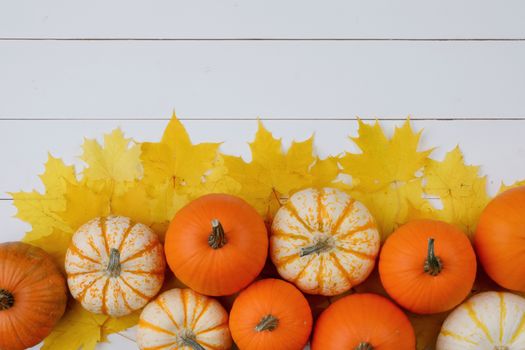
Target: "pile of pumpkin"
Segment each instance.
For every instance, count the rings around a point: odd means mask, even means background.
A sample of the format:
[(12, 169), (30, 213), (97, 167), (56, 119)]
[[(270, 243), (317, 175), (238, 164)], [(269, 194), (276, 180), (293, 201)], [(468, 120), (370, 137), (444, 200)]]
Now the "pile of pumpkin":
[[(399, 227), (386, 241), (380, 252), (380, 237), (373, 218), (365, 206), (342, 191), (332, 188), (306, 189), (296, 193), (277, 212), (268, 235), (266, 225), (254, 209), (237, 197), (221, 194), (206, 195), (190, 203), (175, 215), (167, 232), (164, 247), (155, 233), (149, 227), (120, 216), (96, 218), (79, 228), (73, 237), (65, 259), (68, 291), (89, 311), (119, 317), (143, 308), (138, 326), (137, 345), (143, 350), (184, 349), (230, 349), (234, 341), (238, 349), (268, 349), (301, 350), (309, 341), (313, 326), (312, 311), (303, 293), (331, 296), (346, 292), (366, 279), (373, 269), (379, 254), (378, 269), (381, 282), (391, 299), (371, 293), (351, 294), (339, 299), (322, 312), (316, 322), (311, 339), (311, 349), (393, 350), (416, 349), (414, 330), (402, 309), (421, 314), (439, 313), (456, 308), (444, 322), (436, 346), (438, 350), (476, 349), (499, 350), (525, 349), (525, 298), (506, 291), (480, 293), (465, 301), (473, 286), (477, 270), (476, 254), (488, 275), (505, 289), (525, 292), (525, 186), (507, 191), (495, 198), (482, 213), (474, 239), (474, 248), (465, 234), (451, 224), (430, 220), (416, 220)], [(67, 303), (66, 281), (44, 250), (21, 243), (0, 244), (0, 350), (26, 349), (42, 340), (62, 315)], [(177, 278), (189, 288), (168, 290), (158, 295), (164, 281), (166, 261)], [(282, 279), (257, 279), (265, 264), (268, 253)], [(214, 297), (230, 295), (238, 293), (229, 314)]]

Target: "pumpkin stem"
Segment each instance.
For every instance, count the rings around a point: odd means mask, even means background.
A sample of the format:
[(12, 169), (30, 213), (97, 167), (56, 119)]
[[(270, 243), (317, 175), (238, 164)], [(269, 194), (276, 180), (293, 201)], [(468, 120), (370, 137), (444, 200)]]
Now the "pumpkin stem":
[(181, 339), (183, 346), (187, 346), (194, 350), (207, 350), (197, 342), (193, 333), (182, 336)]
[(495, 350), (507, 350), (509, 349), (508, 346), (504, 345), (496, 345), (494, 349)]
[(119, 277), (121, 272), (120, 257), (120, 253), (118, 249), (112, 248), (111, 247), (109, 261), (108, 265), (106, 269), (107, 274), (111, 277)]
[(434, 241), (433, 237), (428, 239), (428, 244), (427, 259), (425, 260), (424, 267), (424, 271), (429, 274), (433, 276), (435, 276), (439, 274), (443, 268), (442, 263), (439, 257), (435, 256), (434, 247)]
[(301, 248), (299, 256), (300, 255), (301, 257), (314, 253), (319, 253), (328, 250), (331, 246), (328, 238), (324, 238), (326, 239), (321, 239), (319, 240), (314, 244), (313, 245)]
[(224, 230), (221, 224), (218, 219), (213, 219), (211, 222), (212, 228), (212, 232), (208, 238), (208, 243), (211, 248), (216, 249), (223, 247), (227, 242)]
[(375, 348), (368, 342), (360, 342), (356, 348), (353, 350), (372, 350)]
[(279, 322), (279, 319), (274, 316), (270, 314), (267, 315), (263, 317), (262, 317), (260, 321), (254, 329), (258, 332), (267, 331), (271, 331), (275, 330), (278, 326)]
[(14, 296), (8, 291), (4, 289), (0, 289), (0, 311), (3, 311), (11, 308), (14, 304)]

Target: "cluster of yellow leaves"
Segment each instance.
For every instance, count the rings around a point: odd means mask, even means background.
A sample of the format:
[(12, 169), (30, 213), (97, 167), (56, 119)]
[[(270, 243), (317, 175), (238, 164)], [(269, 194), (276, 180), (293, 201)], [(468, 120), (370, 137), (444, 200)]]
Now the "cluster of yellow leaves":
[[(206, 193), (219, 192), (237, 195), (249, 202), (270, 223), (276, 211), (294, 192), (306, 187), (335, 186), (345, 189), (368, 206), (376, 218), (384, 238), (400, 225), (414, 218), (431, 217), (441, 219), (457, 225), (469, 233), (473, 232), (479, 214), (489, 199), (485, 191), (486, 179), (480, 176), (478, 167), (465, 164), (459, 148), (450, 151), (442, 161), (430, 159), (432, 149), (420, 150), (421, 132), (414, 132), (408, 120), (400, 127), (395, 129), (392, 137), (387, 137), (378, 122), (370, 126), (359, 120), (358, 136), (351, 139), (360, 151), (321, 159), (315, 155), (313, 137), (292, 144), (286, 151), (280, 139), (275, 138), (260, 122), (254, 140), (249, 144), (252, 159), (248, 162), (240, 157), (221, 154), (219, 143), (193, 144), (184, 126), (174, 117), (169, 123), (160, 141), (139, 143), (125, 137), (119, 129), (104, 136), (103, 143), (85, 139), (81, 158), (86, 166), (78, 175), (74, 166), (67, 165), (61, 160), (50, 155), (41, 178), (46, 191), (13, 193), (14, 204), (18, 209), (17, 217), (31, 224), (32, 230), (26, 234), (24, 241), (45, 248), (63, 268), (64, 256), (72, 235), (81, 225), (94, 217), (112, 214), (128, 216), (151, 227), (162, 236), (175, 212), (190, 201)], [(76, 350), (80, 347), (85, 350), (91, 350), (109, 334), (118, 332), (137, 323), (137, 314), (119, 319), (114, 319), (101, 315), (93, 315), (82, 309), (78, 303), (71, 301), (65, 316), (50, 336), (45, 341), (43, 349)], [(372, 278), (362, 288), (378, 288)], [(443, 208), (437, 209), (432, 203), (439, 199)], [(177, 285), (172, 278), (167, 280), (167, 285)], [(431, 338), (425, 332), (421, 338)], [(345, 176), (351, 178), (351, 182), (345, 181)]]

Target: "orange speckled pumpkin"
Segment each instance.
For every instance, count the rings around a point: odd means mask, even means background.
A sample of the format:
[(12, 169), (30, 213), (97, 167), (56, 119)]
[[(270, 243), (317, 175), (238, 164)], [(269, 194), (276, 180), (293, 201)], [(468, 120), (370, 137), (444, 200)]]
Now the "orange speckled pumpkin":
[(381, 251), (379, 262), (379, 272), (382, 284), (387, 292), (398, 304), (415, 313), (428, 314), (442, 312), (452, 309), (463, 301), (471, 291), (476, 275), (476, 258), (470, 242), (465, 234), (454, 226), (437, 220), (417, 220), (407, 223), (399, 228), (388, 238)]
[(291, 350), (300, 350), (304, 348), (310, 334), (312, 325), (312, 314), (307, 300), (295, 286), (287, 282), (276, 279), (265, 279), (256, 282), (240, 293), (233, 305), (230, 315), (230, 329), (235, 342), (241, 350), (264, 350), (268, 349)]
[(294, 284), (306, 294), (337, 295), (364, 281), (373, 270), (380, 243), (380, 237), (374, 220), (367, 208), (344, 192), (333, 188), (316, 189), (310, 188), (295, 193), (284, 206), (279, 209), (272, 224), (272, 233), (270, 243), (270, 252), (272, 260), (281, 276)]
[(344, 349), (353, 350), (415, 350), (415, 335), (411, 323), (403, 312), (389, 300), (381, 296), (373, 294), (354, 294), (342, 298), (329, 306), (320, 316), (316, 323), (312, 343), (312, 350)]
[(41, 249), (22, 242), (0, 243), (0, 350), (22, 350), (36, 345), (48, 335), (64, 313), (67, 301), (67, 290), (65, 280), (58, 268), (47, 253)]
[(165, 263), (162, 246), (157, 235), (146, 225), (132, 222), (129, 218), (121, 216), (111, 216), (92, 220), (81, 227), (74, 235), (66, 256), (65, 266), (68, 277), (68, 284), (73, 297), (81, 302), (82, 306), (90, 312), (106, 314), (115, 317), (126, 315), (141, 308), (158, 293), (164, 281)]
[(268, 244), (267, 230), (263, 220), (257, 212), (243, 200), (234, 196), (223, 194), (209, 194), (196, 199), (180, 210), (173, 219), (166, 234), (165, 249), (168, 264), (179, 280), (189, 287), (202, 294), (216, 296), (228, 295), (236, 292), (250, 284), (262, 270), (267, 256)]
[(474, 238), (474, 245), (480, 262), (489, 276), (500, 285), (508, 289), (525, 292), (525, 185), (507, 191), (494, 198), (482, 212)]

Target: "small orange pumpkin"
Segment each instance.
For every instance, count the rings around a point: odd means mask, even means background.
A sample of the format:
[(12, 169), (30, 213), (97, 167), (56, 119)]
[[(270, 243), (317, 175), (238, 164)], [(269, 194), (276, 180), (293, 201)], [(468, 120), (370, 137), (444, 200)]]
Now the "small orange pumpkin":
[(206, 295), (219, 296), (228, 295), (237, 292), (251, 283), (262, 270), (267, 256), (268, 242), (266, 227), (263, 220), (257, 212), (243, 200), (234, 196), (223, 194), (209, 194), (194, 200), (178, 212), (173, 219), (166, 234), (165, 249), (168, 264), (179, 280), (186, 285), (198, 292)]
[(0, 244), (0, 350), (22, 350), (36, 345), (48, 335), (64, 313), (67, 302), (67, 291), (65, 279), (48, 254), (43, 249), (19, 242)]
[(333, 303), (322, 313), (317, 321), (312, 342), (312, 350), (342, 349), (357, 350), (415, 350), (415, 335), (411, 324), (407, 317), (399, 308), (386, 298), (373, 294), (354, 294), (342, 298)]
[(264, 350), (268, 349), (295, 350), (303, 349), (308, 340), (312, 326), (312, 314), (307, 300), (295, 286), (287, 282), (276, 279), (265, 279), (256, 282), (240, 293), (233, 305), (230, 315), (230, 328), (234, 341), (241, 350)]
[(386, 241), (381, 252), (379, 262), (379, 272), (382, 284), (389, 295), (399, 304), (412, 312), (426, 314), (442, 312), (452, 309), (463, 301), (471, 291), (476, 275), (476, 258), (470, 242), (466, 235), (456, 227), (440, 221), (432, 220), (417, 220), (404, 225), (397, 229)]
[(525, 234), (525, 185), (507, 191), (494, 198), (482, 212), (474, 238), (474, 245), (480, 262), (489, 276), (500, 285), (511, 290), (525, 292), (525, 256), (524, 252)]

